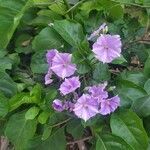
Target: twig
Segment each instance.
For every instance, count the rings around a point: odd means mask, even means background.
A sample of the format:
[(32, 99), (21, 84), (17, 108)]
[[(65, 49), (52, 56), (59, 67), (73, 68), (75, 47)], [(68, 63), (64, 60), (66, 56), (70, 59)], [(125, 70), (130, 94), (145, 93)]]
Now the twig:
[(65, 120), (56, 124), (55, 124), (50, 127), (56, 127), (65, 123), (69, 121), (70, 120), (72, 119), (70, 118), (69, 118)]
[(77, 7), (85, 1), (86, 0), (82, 0), (80, 1), (73, 6), (69, 9), (67, 10), (65, 14), (69, 13), (71, 11)]
[(76, 140), (72, 142), (68, 142), (67, 145), (73, 145), (82, 141), (86, 141), (92, 139), (94, 137), (90, 136), (79, 140)]
[(0, 150), (7, 150), (9, 145), (9, 142), (7, 138), (3, 136), (1, 136), (0, 139)]

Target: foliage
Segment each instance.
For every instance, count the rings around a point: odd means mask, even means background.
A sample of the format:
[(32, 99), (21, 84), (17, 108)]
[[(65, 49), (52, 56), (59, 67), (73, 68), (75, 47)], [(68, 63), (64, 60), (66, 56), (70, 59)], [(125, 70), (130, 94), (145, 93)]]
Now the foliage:
[[(150, 0), (52, 0), (0, 0), (0, 128), (0, 134), (6, 136), (10, 142), (10, 145), (16, 150), (30, 150), (34, 149), (45, 150), (51, 149), (58, 150), (63, 150), (71, 148), (76, 149), (82, 145), (88, 149), (99, 150), (148, 150), (150, 138), (150, 46), (149, 48), (150, 40), (149, 34), (150, 26)], [(62, 98), (57, 89), (60, 81), (54, 78), (54, 82), (50, 85), (46, 86), (44, 83), (44, 77), (48, 69), (48, 65), (46, 61), (46, 51), (50, 49), (56, 49), (61, 52), (71, 53), (73, 57), (73, 61), (77, 66), (77, 72), (80, 77), (82, 84), (82, 88), (107, 81), (109, 86), (110, 95), (114, 94), (119, 95), (121, 102), (119, 109), (112, 114), (103, 117), (100, 115), (85, 122), (72, 114), (64, 112), (56, 112), (52, 107), (52, 103), (55, 98)], [(120, 35), (122, 43), (122, 54), (120, 58), (116, 59), (110, 63), (105, 64), (95, 59), (91, 50), (94, 39), (89, 42), (88, 38), (103, 22), (107, 23), (110, 33)]]

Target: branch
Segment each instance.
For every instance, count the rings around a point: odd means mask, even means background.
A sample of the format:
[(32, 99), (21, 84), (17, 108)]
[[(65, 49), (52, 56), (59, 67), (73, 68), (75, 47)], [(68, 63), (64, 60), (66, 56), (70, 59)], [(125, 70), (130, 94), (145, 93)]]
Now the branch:
[(56, 127), (65, 123), (69, 121), (70, 120), (72, 119), (70, 118), (69, 118), (65, 120), (56, 124), (55, 124), (50, 127)]
[(73, 6), (69, 9), (67, 10), (65, 14), (69, 13), (71, 11), (77, 7), (85, 1), (86, 0), (82, 0), (80, 1)]

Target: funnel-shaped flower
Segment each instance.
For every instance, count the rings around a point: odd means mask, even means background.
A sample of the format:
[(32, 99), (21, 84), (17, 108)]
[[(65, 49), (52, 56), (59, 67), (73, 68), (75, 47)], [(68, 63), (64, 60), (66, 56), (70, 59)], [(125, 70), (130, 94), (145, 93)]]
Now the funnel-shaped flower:
[(74, 91), (78, 88), (79, 88), (81, 83), (80, 84), (79, 77), (72, 77), (70, 78), (66, 78), (65, 80), (61, 85), (59, 89), (63, 95), (69, 94), (70, 93)]
[(121, 36), (117, 35), (102, 34), (93, 45), (93, 50), (92, 50), (94, 53), (96, 58), (104, 63), (109, 63), (115, 59), (115, 58), (120, 57), (122, 43), (121, 42), (120, 37)]
[(105, 115), (110, 114), (110, 113), (115, 111), (120, 104), (120, 98), (118, 96), (114, 96), (116, 97), (113, 97), (109, 99), (105, 99), (101, 101), (100, 106), (100, 114)]
[(52, 67), (51, 68), (54, 73), (58, 76), (64, 79), (65, 77), (69, 77), (69, 76), (73, 75), (76, 69), (76, 66), (74, 64), (73, 65), (71, 61), (72, 55), (67, 53), (56, 53), (56, 54), (53, 59), (52, 63)]
[(75, 105), (74, 104), (74, 108), (73, 110), (76, 116), (79, 116), (77, 117), (81, 118), (86, 121), (97, 114), (98, 112), (99, 114), (98, 107), (99, 109), (98, 102), (89, 95), (87, 94), (83, 94), (77, 101)]

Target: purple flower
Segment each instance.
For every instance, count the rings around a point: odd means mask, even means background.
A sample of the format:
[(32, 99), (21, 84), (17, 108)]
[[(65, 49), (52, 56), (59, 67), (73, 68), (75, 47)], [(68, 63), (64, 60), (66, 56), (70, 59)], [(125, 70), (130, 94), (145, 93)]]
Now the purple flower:
[(107, 23), (103, 23), (97, 30), (92, 33), (88, 39), (89, 40), (90, 40), (95, 37), (99, 36), (101, 31), (103, 32), (101, 33), (106, 33), (108, 29), (108, 28), (106, 24)]
[(77, 117), (81, 118), (86, 121), (97, 114), (98, 112), (99, 114), (98, 107), (99, 109), (98, 102), (96, 100), (89, 95), (87, 94), (83, 94), (77, 101), (74, 106), (74, 109), (73, 110), (76, 116), (79, 116)]
[(105, 115), (110, 114), (110, 113), (115, 111), (120, 104), (120, 98), (118, 96), (114, 96), (116, 97), (113, 97), (109, 99), (103, 99), (100, 104), (100, 114)]
[(73, 75), (76, 69), (76, 66), (73, 64), (71, 62), (72, 55), (67, 53), (56, 53), (56, 54), (53, 59), (52, 63), (52, 67), (51, 68), (54, 73), (58, 76), (64, 79), (65, 77), (69, 77), (69, 76)]
[(60, 99), (55, 99), (53, 102), (52, 106), (56, 111), (61, 112), (64, 110), (63, 104), (62, 101), (58, 100)]
[(96, 86), (97, 85), (88, 88), (90, 89), (88, 90), (91, 96), (97, 99), (99, 103), (100, 102), (102, 101), (100, 100), (104, 100), (103, 99), (108, 97), (108, 93), (109, 92), (105, 91), (105, 89), (107, 85), (107, 83), (103, 83), (105, 84), (100, 84)]
[(80, 84), (79, 77), (73, 77), (69, 78), (68, 79), (66, 78), (65, 80), (61, 85), (59, 89), (63, 95), (66, 95), (74, 91), (78, 88), (79, 88), (81, 83)]
[(73, 111), (74, 107), (74, 103), (73, 103), (69, 101), (65, 101), (63, 107), (64, 109), (70, 111), (70, 112)]
[(50, 68), (49, 69), (46, 75), (45, 76), (45, 85), (51, 84), (53, 81), (51, 78), (52, 74), (52, 72)]
[(51, 49), (53, 50), (48, 50), (46, 56), (47, 62), (51, 67), (52, 61), (53, 59), (56, 54), (57, 53), (59, 52), (55, 49)]
[(47, 74), (45, 76), (45, 85), (51, 84), (53, 80), (51, 79), (52, 73), (51, 67), (50, 69), (54, 56), (57, 55), (55, 54), (59, 52), (55, 49), (51, 49), (53, 50), (48, 50), (46, 54), (46, 58), (48, 65), (49, 63), (49, 68)]
[(121, 42), (120, 37), (121, 36), (117, 35), (102, 34), (93, 45), (93, 50), (92, 50), (94, 53), (96, 58), (104, 63), (109, 63), (113, 60), (118, 57), (120, 57), (122, 43)]

